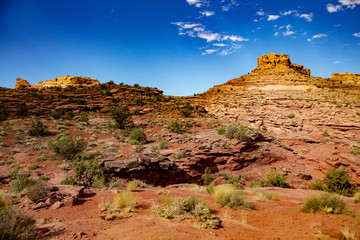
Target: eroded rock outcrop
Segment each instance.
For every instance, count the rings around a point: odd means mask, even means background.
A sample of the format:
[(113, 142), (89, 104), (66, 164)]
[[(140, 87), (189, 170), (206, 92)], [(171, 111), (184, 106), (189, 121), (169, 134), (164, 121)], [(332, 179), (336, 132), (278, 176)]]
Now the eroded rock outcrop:
[(82, 85), (87, 86), (100, 85), (100, 83), (98, 80), (87, 77), (67, 76), (62, 76), (64, 77), (57, 78), (43, 82), (40, 82), (35, 85), (31, 86), (34, 88), (54, 87), (61, 87), (63, 88), (69, 86), (77, 86)]
[(25, 80), (20, 78), (17, 78), (16, 80), (15, 89), (27, 88), (31, 87), (31, 86), (28, 81)]
[(310, 75), (310, 69), (304, 69), (303, 65), (291, 63), (289, 56), (285, 54), (280, 54), (272, 53), (270, 54), (264, 55), (257, 58), (258, 63), (258, 67), (252, 70), (252, 72), (258, 72), (267, 69), (280, 69), (282, 70), (287, 69), (291, 69), (302, 74), (309, 75)]

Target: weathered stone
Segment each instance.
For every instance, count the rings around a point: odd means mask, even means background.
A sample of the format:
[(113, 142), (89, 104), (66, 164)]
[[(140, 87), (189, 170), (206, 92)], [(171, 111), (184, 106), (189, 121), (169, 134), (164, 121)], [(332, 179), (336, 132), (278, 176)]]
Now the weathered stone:
[(32, 87), (31, 86), (28, 81), (25, 80), (20, 78), (17, 78), (16, 81), (15, 87), (16, 91), (17, 89), (26, 88)]

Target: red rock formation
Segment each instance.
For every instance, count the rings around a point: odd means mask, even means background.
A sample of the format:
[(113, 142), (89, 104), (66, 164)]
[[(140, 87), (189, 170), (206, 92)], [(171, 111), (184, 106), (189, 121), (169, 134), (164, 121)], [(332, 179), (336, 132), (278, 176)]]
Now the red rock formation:
[(23, 87), (27, 88), (32, 86), (28, 83), (29, 82), (25, 80), (20, 78), (17, 78), (16, 81), (15, 87), (16, 91), (18, 89), (25, 88)]
[(35, 85), (31, 86), (34, 88), (54, 87), (64, 87), (62, 88), (69, 86), (77, 86), (82, 85), (87, 86), (100, 85), (100, 83), (98, 80), (87, 77), (67, 76), (62, 76), (64, 77), (57, 78), (43, 82), (40, 82)]
[(309, 75), (310, 75), (310, 69), (305, 69), (304, 70), (303, 65), (295, 64), (291, 63), (290, 59), (288, 55), (282, 54), (271, 53), (257, 58), (258, 63), (258, 67), (253, 70), (252, 72), (258, 72), (267, 69), (282, 69), (286, 68), (291, 69), (302, 74)]

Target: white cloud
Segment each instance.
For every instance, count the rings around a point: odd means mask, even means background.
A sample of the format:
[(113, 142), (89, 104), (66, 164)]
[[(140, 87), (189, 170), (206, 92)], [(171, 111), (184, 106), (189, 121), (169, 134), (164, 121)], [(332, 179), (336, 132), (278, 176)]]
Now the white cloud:
[(360, 0), (339, 0), (337, 1), (341, 4), (336, 5), (329, 3), (326, 6), (327, 11), (331, 13), (341, 11), (345, 9), (353, 9), (358, 5), (360, 5)]
[(277, 20), (280, 16), (281, 15), (268, 15), (268, 21)]
[(342, 5), (347, 6), (347, 7), (352, 9), (356, 7), (356, 5), (360, 5), (360, 0), (339, 0), (339, 1)]
[(200, 13), (202, 16), (206, 16), (207, 17), (211, 16), (215, 14), (216, 13), (212, 11), (208, 11), (204, 10), (205, 11), (201, 11)]
[(292, 31), (291, 30), (292, 26), (290, 24), (286, 26), (286, 30), (287, 31), (283, 32), (283, 36), (290, 36), (294, 34), (296, 32)]
[(296, 10), (290, 10), (288, 11), (284, 11), (280, 13), (281, 15), (286, 16), (294, 13), (297, 14), (298, 14), (298, 11)]
[(311, 42), (313, 40), (319, 38), (323, 38), (329, 36), (326, 34), (316, 34), (315, 36), (314, 34), (312, 38), (308, 38), (307, 41)]
[(334, 61), (333, 64), (338, 64), (342, 62), (339, 61)]
[(207, 0), (185, 0), (187, 1), (189, 5), (196, 5), (194, 6), (199, 8), (201, 7), (210, 5), (209, 4), (209, 1)]
[(224, 35), (222, 38), (222, 40), (226, 40), (237, 41), (249, 41), (249, 39), (244, 38), (240, 36), (230, 35)]
[(257, 15), (261, 16), (265, 15), (265, 12), (261, 10), (256, 13)]
[(225, 47), (229, 45), (222, 43), (221, 43), (215, 43), (212, 45), (219, 47)]
[(326, 6), (327, 11), (331, 13), (340, 11), (342, 10), (342, 6), (340, 5), (335, 5), (330, 3), (329, 2)]
[(198, 32), (197, 35), (199, 38), (205, 39), (208, 42), (216, 41), (214, 40), (220, 41), (221, 37), (222, 36), (218, 33), (214, 33), (210, 31), (201, 31), (203, 32)]
[(206, 49), (208, 50), (204, 50), (206, 51), (201, 54), (203, 55), (208, 55), (216, 52), (219, 50), (213, 49)]
[(360, 32), (356, 33), (354, 33), (353, 36), (358, 37), (360, 37)]
[(312, 22), (313, 14), (314, 13), (310, 13), (308, 14), (302, 14), (301, 13), (300, 18), (303, 18), (307, 20), (305, 21)]
[(281, 34), (279, 32), (275, 32), (274, 35), (275, 36), (279, 36)]

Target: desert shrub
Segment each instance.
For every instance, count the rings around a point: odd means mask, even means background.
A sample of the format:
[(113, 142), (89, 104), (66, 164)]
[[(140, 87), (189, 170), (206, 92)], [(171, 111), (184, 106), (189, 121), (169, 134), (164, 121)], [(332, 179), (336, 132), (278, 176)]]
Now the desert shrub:
[(75, 178), (71, 176), (70, 177), (66, 177), (65, 179), (61, 181), (61, 184), (66, 185), (70, 185), (74, 186), (75, 184)]
[(286, 116), (289, 118), (295, 118), (295, 114), (294, 113), (292, 113)]
[(188, 122), (178, 121), (175, 120), (170, 123), (169, 131), (172, 132), (178, 133), (181, 134), (185, 132), (190, 128), (192, 127), (192, 124)]
[(52, 140), (48, 141), (48, 148), (63, 157), (68, 160), (74, 160), (79, 153), (83, 151), (86, 147), (87, 143), (83, 138), (77, 137), (74, 138), (62, 135), (55, 140)]
[(127, 191), (120, 191), (114, 198), (114, 204), (115, 208), (120, 209), (124, 209), (128, 211), (130, 211), (134, 206), (137, 200), (136, 196), (135, 196), (131, 193)]
[(360, 203), (360, 192), (356, 192), (354, 195), (354, 199), (355, 203)]
[(271, 171), (267, 176), (267, 178), (262, 180), (260, 183), (261, 187), (265, 187), (272, 186), (276, 187), (287, 188), (288, 186), (288, 184), (286, 182), (286, 176), (278, 173), (276, 170), (271, 170)]
[(80, 119), (78, 119), (82, 122), (87, 123), (89, 119), (88, 114), (86, 112), (82, 112), (80, 116)]
[(184, 106), (182, 107), (180, 111), (181, 115), (183, 115), (185, 117), (189, 117), (191, 114), (194, 108), (191, 106), (189, 102), (186, 102)]
[(327, 131), (324, 131), (322, 134), (322, 136), (327, 137), (331, 136), (330, 135)]
[(39, 118), (35, 117), (32, 121), (31, 126), (30, 124), (30, 129), (28, 131), (28, 135), (33, 136), (45, 136), (49, 135), (50, 132), (47, 129), (47, 127)]
[(247, 209), (252, 208), (253, 204), (245, 199), (245, 197), (244, 193), (239, 190), (236, 190), (233, 186), (229, 185), (219, 185), (214, 187), (213, 192), (212, 194), (216, 201), (218, 203), (222, 206), (228, 206), (228, 207), (236, 209), (243, 208)]
[(35, 181), (37, 182), (33, 185), (28, 186), (26, 189), (26, 195), (31, 201), (35, 202), (45, 197), (49, 194), (49, 190), (47, 186), (45, 185), (43, 181)]
[(168, 141), (164, 140), (161, 140), (160, 145), (159, 143), (159, 148), (162, 149), (167, 149), (168, 147)]
[(10, 114), (9, 113), (9, 112), (4, 109), (0, 108), (0, 122), (3, 121), (4, 121), (8, 119)]
[(25, 104), (21, 104), (16, 110), (14, 114), (17, 117), (27, 117), (29, 114), (29, 110), (27, 105)]
[(183, 198), (177, 198), (172, 201), (164, 201), (163, 205), (154, 206), (154, 214), (155, 216), (169, 219), (181, 217), (191, 217), (203, 228), (214, 228), (214, 229), (218, 228), (220, 224), (218, 219), (214, 218), (211, 214), (210, 208), (207, 204), (200, 200), (196, 199), (193, 197), (187, 197)]
[[(143, 129), (141, 128), (133, 128), (131, 132), (129, 138), (131, 139), (129, 140), (136, 141), (136, 142), (141, 144), (145, 143), (147, 138), (146, 139), (146, 134), (145, 134)], [(135, 143), (134, 145), (136, 145)]]
[(5, 201), (4, 200), (5, 195), (6, 195), (4, 191), (0, 189), (0, 210), (4, 209), (7, 205)]
[(15, 240), (32, 240), (37, 238), (36, 230), (35, 225), (35, 221), (32, 217), (27, 216), (16, 210), (10, 208), (0, 209), (0, 239)]
[(60, 119), (62, 119), (63, 118), (65, 114), (65, 110), (63, 109), (57, 109), (51, 113), (50, 116), (57, 120)]
[(227, 180), (228, 183), (233, 185), (234, 187), (239, 189), (243, 189), (246, 181), (245, 179), (239, 176), (239, 177), (234, 176), (230, 174), (224, 173), (222, 173), (222, 177), (223, 176), (225, 180)]
[(209, 185), (215, 178), (211, 173), (210, 169), (208, 168), (210, 167), (206, 167), (205, 170), (203, 177), (203, 185)]
[(111, 108), (110, 111), (110, 115), (116, 122), (116, 127), (121, 128), (119, 129), (124, 129), (127, 127), (128, 127), (133, 124), (131, 114), (129, 108), (126, 106), (117, 106), (119, 107)]
[(324, 183), (322, 179), (320, 179), (316, 181), (310, 185), (310, 189), (315, 190), (319, 190), (323, 191), (325, 188)]
[(343, 168), (338, 170), (334, 169), (330, 170), (326, 175), (323, 180), (326, 190), (326, 191), (333, 192), (346, 196), (352, 196), (356, 189), (354, 185), (351, 180), (351, 176), (349, 174), (347, 168)]
[(346, 210), (346, 204), (342, 198), (338, 195), (336, 194), (327, 193), (323, 194), (319, 195), (321, 196), (312, 197), (305, 199), (305, 200), (300, 210), (304, 212), (308, 212), (312, 213), (318, 211), (322, 211), (327, 213), (331, 213), (340, 214), (345, 212)]
[(225, 136), (230, 139), (234, 139), (243, 140), (247, 138), (249, 130), (246, 126), (240, 125), (235, 124), (237, 123), (232, 123), (218, 130), (218, 134), (224, 135)]
[(73, 119), (74, 115), (75, 114), (71, 111), (67, 111), (65, 114), (64, 118), (67, 120), (69, 120)]
[(178, 149), (175, 157), (178, 159), (185, 158), (186, 156), (187, 150), (185, 149)]
[(13, 188), (12, 188), (15, 193), (19, 193), (21, 192), (28, 187), (35, 184), (36, 182), (36, 180), (30, 179), (28, 175), (24, 174), (19, 174), (15, 173), (13, 177), (14, 179), (11, 183), (11, 184)]
[[(106, 183), (104, 175), (106, 168), (99, 166), (98, 161), (96, 158), (94, 159), (89, 161), (87, 164), (83, 162), (78, 162), (75, 167), (75, 175), (74, 184), (77, 185), (84, 185), (88, 187), (99, 187), (101, 188), (106, 186)], [(68, 180), (71, 184), (72, 179), (68, 179)]]

